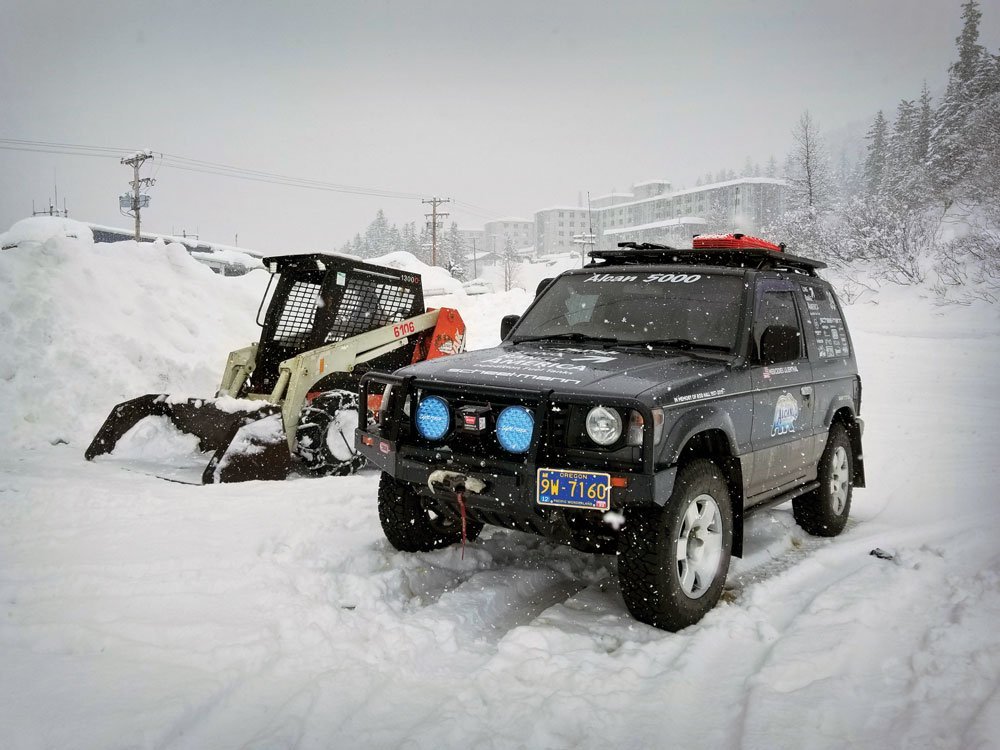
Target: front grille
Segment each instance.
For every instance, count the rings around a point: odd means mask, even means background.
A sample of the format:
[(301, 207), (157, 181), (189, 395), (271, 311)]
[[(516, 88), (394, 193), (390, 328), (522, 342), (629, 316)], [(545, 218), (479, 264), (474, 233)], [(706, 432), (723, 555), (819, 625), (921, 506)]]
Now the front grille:
[[(493, 396), (486, 398), (464, 397), (461, 393), (441, 391), (437, 389), (420, 389), (410, 405), (409, 414), (400, 425), (404, 442), (424, 450), (428, 459), (447, 459), (449, 455), (471, 458), (477, 463), (486, 460), (505, 463), (509, 469), (529, 463), (539, 466), (560, 467), (580, 470), (634, 472), (642, 468), (642, 447), (617, 445), (607, 449), (594, 445), (583, 433), (583, 416), (587, 405), (564, 403), (546, 403), (543, 414), (539, 417), (540, 402), (529, 397)], [(496, 438), (496, 419), (505, 407), (519, 404), (529, 409), (535, 417), (535, 427), (531, 448), (524, 454), (508, 452)], [(451, 428), (443, 440), (427, 440), (419, 435), (413, 422), (416, 406), (420, 399), (430, 395), (439, 396), (448, 402), (451, 414)], [(485, 431), (478, 434), (463, 432), (460, 427), (463, 408), (480, 413), (482, 408), (489, 408)]]
[[(538, 402), (508, 397), (492, 397), (488, 399), (464, 398), (457, 394), (423, 390), (418, 393), (417, 401), (430, 395), (439, 396), (448, 402), (451, 414), (451, 428), (445, 438), (438, 441), (426, 440), (418, 434), (411, 419), (408, 424), (410, 440), (416, 445), (435, 450), (447, 450), (456, 454), (514, 462), (525, 463), (532, 454), (541, 430), (544, 438), (545, 420), (539, 420), (537, 414)], [(503, 448), (496, 436), (496, 419), (505, 408), (516, 405), (526, 407), (535, 417), (535, 429), (531, 448), (523, 454), (512, 453)], [(474, 412), (485, 417), (485, 428), (478, 433), (463, 431), (462, 426), (463, 410), (468, 407), (467, 412)], [(416, 402), (411, 407), (411, 414), (415, 412)]]

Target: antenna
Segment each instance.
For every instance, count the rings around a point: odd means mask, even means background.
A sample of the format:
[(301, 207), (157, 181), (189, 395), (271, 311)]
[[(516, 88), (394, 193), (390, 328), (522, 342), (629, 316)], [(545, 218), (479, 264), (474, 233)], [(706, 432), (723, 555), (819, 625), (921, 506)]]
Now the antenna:
[(590, 191), (588, 189), (587, 194), (588, 222), (589, 226), (588, 232), (593, 236), (592, 212)]

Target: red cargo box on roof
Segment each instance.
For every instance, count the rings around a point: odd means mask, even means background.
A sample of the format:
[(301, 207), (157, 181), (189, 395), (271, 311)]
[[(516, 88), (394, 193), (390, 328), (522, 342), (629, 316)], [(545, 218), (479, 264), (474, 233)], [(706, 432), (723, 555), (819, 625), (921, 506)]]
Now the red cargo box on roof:
[(759, 238), (738, 233), (719, 235), (698, 235), (693, 238), (693, 249), (762, 249), (782, 252), (784, 247)]

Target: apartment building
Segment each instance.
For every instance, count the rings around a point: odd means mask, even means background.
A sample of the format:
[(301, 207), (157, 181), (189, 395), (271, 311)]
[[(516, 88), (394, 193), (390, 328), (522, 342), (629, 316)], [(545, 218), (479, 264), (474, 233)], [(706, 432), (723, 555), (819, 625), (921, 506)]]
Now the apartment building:
[(535, 229), (535, 224), (532, 220), (518, 217), (506, 217), (487, 222), (484, 226), (484, 248), (489, 251), (501, 253), (509, 237), (515, 249), (519, 250), (534, 245)]
[(547, 255), (571, 252), (580, 249), (573, 241), (574, 236), (590, 233), (592, 225), (594, 235), (600, 235), (600, 210), (594, 209), (592, 201), (592, 208), (589, 212), (586, 207), (574, 206), (553, 206), (535, 212), (534, 235), (537, 255)]
[(745, 177), (674, 192), (667, 180), (652, 180), (635, 184), (631, 193), (613, 193), (592, 199), (590, 213), (583, 207), (555, 206), (536, 211), (534, 224), (537, 253), (541, 255), (566, 253), (578, 248), (572, 236), (586, 233), (589, 226), (593, 226), (597, 249), (608, 249), (623, 241), (658, 242), (680, 246), (690, 246), (691, 235), (700, 233), (737, 231), (755, 233), (784, 211), (786, 182), (773, 178)]

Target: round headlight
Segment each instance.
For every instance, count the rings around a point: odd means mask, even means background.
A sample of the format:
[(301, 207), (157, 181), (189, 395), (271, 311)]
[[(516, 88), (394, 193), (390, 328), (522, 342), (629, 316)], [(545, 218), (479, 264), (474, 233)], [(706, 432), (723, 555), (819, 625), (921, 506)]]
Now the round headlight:
[(428, 396), (420, 401), (417, 407), (415, 417), (416, 429), (423, 438), (430, 440), (439, 440), (447, 434), (451, 425), (451, 415), (449, 405), (444, 399), (437, 396)]
[(523, 406), (509, 406), (502, 411), (496, 421), (496, 432), (497, 438), (503, 448), (512, 453), (525, 453), (530, 446), (533, 434), (534, 424), (533, 413)]
[(616, 442), (621, 437), (623, 424), (620, 416), (617, 411), (601, 406), (596, 406), (590, 410), (586, 418), (586, 431), (591, 440), (602, 446), (607, 446)]

